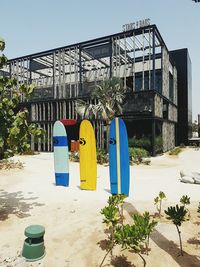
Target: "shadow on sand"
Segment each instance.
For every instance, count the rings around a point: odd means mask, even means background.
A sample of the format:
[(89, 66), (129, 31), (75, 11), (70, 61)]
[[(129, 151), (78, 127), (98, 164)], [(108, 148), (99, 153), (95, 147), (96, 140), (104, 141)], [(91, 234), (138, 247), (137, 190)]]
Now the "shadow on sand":
[[(10, 214), (13, 214), (20, 218), (22, 218), (30, 216), (29, 212), (33, 207), (34, 206), (43, 206), (45, 205), (37, 202), (30, 202), (33, 201), (38, 198), (36, 197), (24, 198), (22, 192), (22, 191), (15, 192), (13, 193), (9, 193), (3, 190), (0, 190), (0, 221), (3, 221), (8, 219)], [(31, 194), (31, 192), (28, 193)]]
[[(163, 235), (158, 231), (155, 229), (151, 235), (151, 238), (155, 244), (167, 253), (182, 267), (199, 267), (200, 265), (200, 261), (196, 255), (191, 255), (186, 252), (184, 252), (184, 256), (179, 256), (180, 254), (180, 250), (177, 244), (176, 244), (172, 241), (169, 240)], [(130, 203), (127, 203), (126, 201), (124, 208), (127, 212), (131, 215), (138, 212), (134, 206)]]
[[(126, 256), (124, 255), (118, 255), (120, 256), (116, 256), (112, 257), (112, 258), (109, 265), (107, 264), (102, 265), (105, 267), (107, 266), (122, 267), (137, 267), (129, 261), (128, 260)], [(108, 239), (104, 239), (106, 240), (102, 240), (98, 242), (99, 247), (104, 251), (108, 251), (109, 249), (109, 247), (110, 243)]]
[(118, 256), (115, 256), (111, 261), (111, 265), (115, 267), (135, 267), (137, 266), (133, 264), (129, 261), (128, 261), (126, 256), (122, 255)]
[(112, 195), (110, 189), (104, 189), (104, 191)]

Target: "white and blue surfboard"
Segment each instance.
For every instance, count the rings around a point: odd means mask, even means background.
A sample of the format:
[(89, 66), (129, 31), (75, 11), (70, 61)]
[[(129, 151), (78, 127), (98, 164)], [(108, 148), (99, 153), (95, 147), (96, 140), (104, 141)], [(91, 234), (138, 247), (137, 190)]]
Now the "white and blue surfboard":
[(68, 145), (68, 141), (66, 131), (64, 126), (62, 122), (58, 121), (57, 120), (54, 124), (53, 129), (53, 137), (54, 157), (54, 163), (55, 175), (55, 179), (56, 185), (67, 186), (69, 186), (69, 160)]
[(120, 118), (116, 118), (112, 120), (110, 127), (110, 132), (109, 155), (109, 161), (110, 181), (110, 185), (111, 193), (114, 194), (123, 194), (129, 196), (130, 172), (129, 160), (128, 139), (126, 127), (124, 121)]

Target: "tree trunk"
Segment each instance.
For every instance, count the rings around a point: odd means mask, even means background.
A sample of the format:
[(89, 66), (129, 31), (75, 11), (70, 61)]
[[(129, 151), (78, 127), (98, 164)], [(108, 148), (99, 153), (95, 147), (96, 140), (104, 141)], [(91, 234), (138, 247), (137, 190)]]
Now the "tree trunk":
[(181, 256), (183, 256), (182, 242), (181, 237), (181, 232), (178, 227), (176, 224), (176, 227), (178, 232), (180, 244)]
[(143, 261), (143, 266), (145, 267), (146, 265), (146, 261), (144, 257), (139, 253), (138, 254)]
[(102, 266), (105, 260), (108, 255), (112, 250), (112, 248), (110, 248), (105, 255), (100, 265), (98, 266), (101, 267)]

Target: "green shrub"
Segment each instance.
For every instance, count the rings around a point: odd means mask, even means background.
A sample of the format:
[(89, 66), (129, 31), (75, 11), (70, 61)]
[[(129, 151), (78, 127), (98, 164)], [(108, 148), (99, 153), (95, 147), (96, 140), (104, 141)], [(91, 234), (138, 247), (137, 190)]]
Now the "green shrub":
[[(97, 150), (97, 163), (102, 164), (108, 163), (108, 154), (104, 151), (106, 150), (98, 149)], [(70, 152), (70, 156), (69, 157), (71, 161), (75, 162), (79, 162), (79, 152), (75, 151), (74, 152)]]
[(22, 169), (24, 167), (24, 163), (20, 162), (19, 160), (17, 161), (5, 159), (4, 160), (0, 160), (0, 170), (8, 170), (16, 168), (18, 169)]
[[(129, 139), (129, 147), (138, 148), (142, 148), (148, 151), (149, 153), (151, 150), (151, 140), (149, 138), (145, 137), (139, 138), (133, 137)], [(164, 152), (163, 151), (163, 143), (162, 136), (160, 135), (155, 138), (155, 150), (156, 154)]]
[[(25, 152), (30, 150), (30, 139), (32, 135), (35, 141), (44, 136), (45, 132), (42, 128), (35, 126), (37, 125), (29, 122), (29, 112), (27, 108), (21, 108), (20, 104), (22, 95), (29, 101), (33, 95), (34, 90), (34, 86), (26, 83), (18, 85), (17, 79), (4, 76), (0, 73), (0, 159), (4, 159), (18, 153), (22, 154)], [(6, 64), (7, 60), (3, 53), (2, 53), (5, 47), (5, 43), (1, 38), (0, 43), (0, 71)], [(10, 96), (12, 91), (12, 97)]]
[(116, 228), (115, 235), (115, 239), (117, 244), (121, 245), (122, 249), (128, 249), (132, 251), (130, 252), (136, 253), (140, 256), (143, 261), (143, 266), (145, 267), (146, 265), (146, 261), (142, 254), (144, 254), (145, 249), (148, 256), (149, 246), (149, 242), (150, 234), (153, 232), (154, 228), (157, 224), (157, 222), (151, 219), (149, 212), (145, 212), (143, 215), (137, 214), (132, 215), (133, 220), (133, 224), (119, 225)]
[(74, 162), (79, 162), (79, 152), (75, 151), (74, 152), (70, 152), (70, 154), (69, 159)]
[(131, 163), (135, 163), (139, 164), (144, 162), (144, 159), (148, 157), (149, 155), (148, 151), (144, 150), (146, 149), (140, 148), (136, 148), (130, 147), (129, 149), (130, 161)]
[(183, 256), (183, 250), (182, 245), (181, 232), (179, 228), (185, 220), (185, 217), (187, 213), (187, 211), (184, 206), (181, 206), (177, 205), (175, 206), (171, 206), (166, 210), (165, 211), (166, 215), (168, 216), (167, 219), (172, 221), (176, 227), (179, 237), (180, 246), (181, 252), (181, 256)]
[(179, 147), (177, 147), (175, 148), (171, 150), (170, 149), (169, 155), (177, 155), (183, 150)]
[(163, 151), (163, 140), (161, 135), (160, 135), (156, 137), (155, 140), (155, 150), (156, 154), (162, 153)]
[(164, 192), (160, 191), (158, 196), (155, 198), (154, 199), (154, 205), (158, 206), (157, 207), (158, 212), (158, 216), (161, 217), (161, 212), (162, 204), (162, 200), (166, 199), (166, 196)]
[(132, 217), (133, 220), (131, 224), (124, 224), (124, 221), (121, 219), (125, 219), (123, 215), (123, 207), (126, 196), (122, 194), (118, 195), (113, 195), (109, 197), (108, 201), (108, 205), (101, 210), (101, 214), (103, 215), (103, 223), (107, 226), (104, 232), (107, 234), (107, 240), (102, 240), (104, 243), (104, 247), (103, 249), (107, 251), (99, 267), (104, 266), (103, 263), (110, 252), (111, 258), (111, 262), (113, 258), (113, 249), (117, 244), (121, 246), (123, 250), (128, 249), (130, 250), (130, 252), (136, 253), (140, 256), (143, 261), (143, 266), (146, 266), (146, 260), (142, 255), (145, 251), (148, 256), (149, 246), (149, 242), (150, 234), (153, 232), (154, 228), (157, 224), (157, 222), (151, 219), (150, 213), (145, 211), (143, 215), (138, 214), (134, 214)]
[(108, 155), (105, 150), (101, 149), (97, 149), (97, 163), (102, 164), (108, 163)]
[(199, 202), (197, 210), (198, 213), (200, 213), (200, 202)]
[(106, 231), (108, 239), (107, 238), (108, 244), (108, 245), (106, 249), (107, 251), (100, 265), (100, 267), (104, 265), (103, 264), (105, 260), (109, 253), (110, 253), (112, 257), (113, 251), (113, 249), (116, 244), (115, 236), (116, 230), (117, 225), (120, 224), (121, 220), (123, 217), (123, 207), (125, 196), (125, 195), (120, 194), (122, 195), (113, 195), (109, 197), (108, 202), (108, 206), (105, 206), (101, 211), (102, 216), (103, 214), (103, 223), (105, 223), (107, 227)]
[(37, 155), (41, 153), (31, 150), (26, 150), (28, 151), (24, 151), (23, 154), (24, 155)]
[(181, 143), (180, 146), (180, 148), (185, 148), (186, 147), (184, 143)]
[(143, 148), (148, 151), (152, 150), (151, 149), (151, 141), (146, 137), (139, 138), (133, 137), (129, 139), (129, 147), (138, 148)]
[[(184, 208), (187, 206), (185, 205), (190, 205), (190, 197), (186, 196), (188, 195), (183, 195), (180, 200), (181, 204), (185, 207)], [(186, 209), (187, 211), (187, 216), (188, 214), (187, 219), (188, 220), (189, 220), (191, 216), (190, 213), (189, 209)]]
[(180, 200), (181, 204), (183, 204), (184, 208), (185, 206), (190, 204), (190, 197), (186, 196), (188, 195), (183, 195)]

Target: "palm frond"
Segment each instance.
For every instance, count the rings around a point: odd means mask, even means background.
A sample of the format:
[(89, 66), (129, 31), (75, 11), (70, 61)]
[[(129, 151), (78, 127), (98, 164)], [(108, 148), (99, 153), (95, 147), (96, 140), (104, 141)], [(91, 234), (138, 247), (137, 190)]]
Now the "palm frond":
[(112, 119), (115, 115), (119, 115), (122, 114), (122, 106), (125, 96), (125, 90), (122, 84), (122, 82), (120, 78), (114, 77), (111, 79), (102, 81), (100, 84), (97, 84), (93, 92), (92, 91), (92, 96), (96, 98), (98, 100), (98, 104), (92, 104), (82, 100), (78, 100), (77, 103), (77, 111), (80, 116), (86, 118), (101, 118), (107, 121)]
[(80, 117), (81, 116), (83, 118), (85, 117), (85, 113), (87, 109), (89, 104), (85, 101), (80, 99), (79, 98), (76, 102), (76, 111)]

